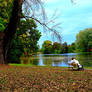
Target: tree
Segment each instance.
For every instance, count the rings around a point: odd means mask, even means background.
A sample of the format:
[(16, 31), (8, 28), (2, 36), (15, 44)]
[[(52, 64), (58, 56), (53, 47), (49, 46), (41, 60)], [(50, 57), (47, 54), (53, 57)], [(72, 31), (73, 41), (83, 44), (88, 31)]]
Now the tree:
[(44, 43), (42, 45), (42, 50), (44, 54), (51, 54), (52, 52), (52, 42), (48, 40), (44, 41)]
[[(22, 41), (22, 45), (23, 44), (25, 49), (28, 53), (35, 52), (38, 50), (38, 46), (37, 43), (39, 39), (41, 36), (41, 31), (40, 33), (38, 29), (37, 31), (37, 26), (36, 22), (32, 19), (29, 20), (29, 19), (25, 20), (22, 20), (20, 26), (20, 28), (18, 28), (18, 31), (20, 34), (20, 37)], [(21, 32), (22, 33), (20, 33), (20, 32)]]
[(16, 32), (17, 26), (20, 19), (21, 12), (22, 8), (22, 0), (14, 0), (13, 4), (13, 8), (11, 13), (11, 17), (9, 18), (9, 22), (7, 26), (4, 31), (5, 32), (0, 32), (0, 36), (1, 34), (0, 39), (0, 60), (1, 58), (0, 63), (3, 64), (7, 64), (7, 60), (8, 52), (11, 41), (13, 37)]
[(24, 52), (24, 45), (22, 44), (22, 40), (20, 38), (16, 36), (16, 33), (15, 35), (11, 42), (8, 53), (8, 58), (7, 56), (8, 60), (8, 63), (20, 63), (20, 58)]
[(13, 0), (7, 0), (9, 1), (5, 0), (0, 0), (0, 31), (4, 31), (5, 27), (6, 29), (7, 24), (9, 21), (10, 16), (11, 14), (12, 8)]
[(32, 19), (30, 20), (21, 20), (18, 27), (15, 35), (12, 41), (11, 40), (11, 44), (8, 52), (8, 64), (9, 62), (12, 63), (16, 63), (14, 62), (19, 63), (20, 61), (20, 56), (23, 55), (24, 51), (25, 53), (26, 51), (28, 56), (31, 52), (36, 52), (38, 50), (38, 46), (37, 43), (41, 35), (41, 31), (40, 33), (38, 29), (37, 31), (37, 26), (34, 20)]
[(53, 53), (58, 54), (60, 54), (62, 49), (62, 45), (60, 43), (56, 42), (54, 42), (52, 47), (53, 51)]
[(76, 37), (76, 47), (77, 51), (82, 52), (86, 52), (91, 50), (92, 48), (92, 28), (88, 28), (88, 29), (83, 30), (78, 33)]
[(68, 52), (70, 53), (75, 51), (75, 43), (70, 44), (72, 45), (68, 45)]
[(3, 48), (4, 44), (3, 45), (4, 38), (4, 31), (7, 25), (8, 22), (9, 24), (10, 14), (11, 16), (11, 12), (12, 8), (11, 10), (12, 6), (13, 0), (7, 0), (9, 1), (5, 0), (0, 0), (0, 63), (4, 63), (4, 49), (3, 51), (4, 47)]
[(62, 45), (63, 48), (62, 53), (68, 53), (68, 47), (67, 42), (64, 42)]
[[(14, 0), (13, 3), (12, 12), (11, 13), (11, 17), (9, 18), (9, 22), (7, 26), (4, 31), (5, 32), (0, 32), (0, 57), (1, 61), (0, 62), (1, 64), (5, 64), (6, 63), (7, 65), (7, 60), (8, 52), (10, 45), (11, 41), (13, 38), (16, 32), (17, 26), (18, 28), (18, 24), (19, 22), (21, 17), (29, 18), (33, 19), (38, 22), (42, 25), (46, 27), (48, 29), (55, 33), (56, 36), (60, 39), (61, 39), (61, 37), (58, 32), (54, 29), (51, 28), (46, 25), (47, 23), (44, 22), (46, 18), (44, 15), (43, 18), (44, 19), (43, 23), (38, 20), (37, 17), (33, 16), (35, 15), (34, 12), (35, 9), (40, 9), (35, 7), (36, 5), (37, 7), (37, 5), (41, 7), (43, 12), (43, 16), (45, 12), (43, 10), (42, 2), (39, 0)], [(25, 16), (30, 14), (27, 12), (27, 14), (26, 12), (24, 17), (22, 14), (22, 5), (24, 5), (25, 11), (27, 10), (32, 12), (30, 13), (33, 15), (29, 16)], [(27, 7), (29, 8), (25, 8), (25, 6)]]

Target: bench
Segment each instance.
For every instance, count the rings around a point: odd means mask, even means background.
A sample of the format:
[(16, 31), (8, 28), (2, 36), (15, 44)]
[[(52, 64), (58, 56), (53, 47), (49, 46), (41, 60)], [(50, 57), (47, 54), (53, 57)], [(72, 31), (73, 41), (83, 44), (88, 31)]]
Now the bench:
[(70, 63), (72, 64), (68, 64), (71, 66), (68, 67), (73, 69), (71, 70), (84, 70), (83, 65), (79, 65), (75, 63)]

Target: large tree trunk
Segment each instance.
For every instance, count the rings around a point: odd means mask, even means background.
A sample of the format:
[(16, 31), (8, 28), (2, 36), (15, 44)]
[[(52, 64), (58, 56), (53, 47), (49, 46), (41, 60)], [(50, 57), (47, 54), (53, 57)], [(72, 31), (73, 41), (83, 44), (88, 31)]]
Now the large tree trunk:
[(4, 38), (3, 40), (4, 36), (4, 33), (2, 32), (0, 32), (0, 64), (4, 64), (4, 60), (3, 51), (3, 42)]
[(2, 59), (0, 62), (0, 64), (7, 64), (8, 62), (7, 57), (10, 44), (13, 37), (16, 32), (16, 31), (20, 18), (22, 7), (22, 0), (14, 0), (12, 13), (11, 16), (9, 23), (3, 34), (5, 35), (3, 36), (1, 41), (0, 42), (1, 46), (0, 47), (0, 59)]

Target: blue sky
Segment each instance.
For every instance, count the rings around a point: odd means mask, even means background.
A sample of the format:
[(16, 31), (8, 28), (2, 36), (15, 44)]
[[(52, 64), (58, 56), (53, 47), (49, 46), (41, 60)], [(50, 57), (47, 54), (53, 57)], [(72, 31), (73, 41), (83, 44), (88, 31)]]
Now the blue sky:
[[(66, 43), (70, 44), (76, 40), (76, 34), (80, 32), (79, 31), (84, 29), (87, 28), (91, 28), (92, 26), (92, 0), (75, 0), (74, 4), (71, 3), (71, 0), (45, 0), (45, 4), (46, 14), (49, 16), (47, 17), (51, 17), (55, 11), (56, 9), (57, 11), (58, 19), (55, 20), (55, 22), (60, 23), (58, 22), (63, 23), (59, 26), (61, 26), (61, 30), (58, 31), (61, 33), (62, 38), (62, 42), (68, 42)], [(52, 33), (46, 32), (48, 33), (44, 33), (41, 31), (42, 32), (42, 36), (39, 41), (39, 45), (41, 45), (45, 40), (49, 40), (53, 41), (52, 37), (51, 39)], [(58, 41), (56, 40), (54, 39), (54, 41)]]

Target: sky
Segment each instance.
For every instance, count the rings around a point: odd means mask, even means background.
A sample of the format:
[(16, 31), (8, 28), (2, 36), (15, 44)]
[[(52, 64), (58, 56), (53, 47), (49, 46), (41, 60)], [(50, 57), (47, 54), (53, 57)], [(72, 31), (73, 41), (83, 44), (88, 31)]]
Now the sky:
[[(71, 0), (45, 0), (45, 7), (46, 13), (48, 17), (52, 17), (50, 16), (53, 15), (56, 10), (56, 13), (58, 17), (55, 21), (55, 22), (60, 23), (61, 23), (61, 29), (58, 31), (62, 37), (62, 42), (67, 42), (69, 44), (73, 43), (76, 39), (76, 35), (78, 34), (80, 30), (83, 30), (87, 28), (92, 28), (92, 0), (74, 0), (74, 3), (71, 3)], [(56, 39), (53, 40), (52, 35), (52, 33), (48, 32), (46, 33), (42, 32), (42, 28), (39, 28), (39, 29), (42, 33), (42, 35), (39, 41), (40, 48), (42, 44), (45, 40), (50, 40), (53, 41), (51, 42), (56, 41), (58, 40)]]

